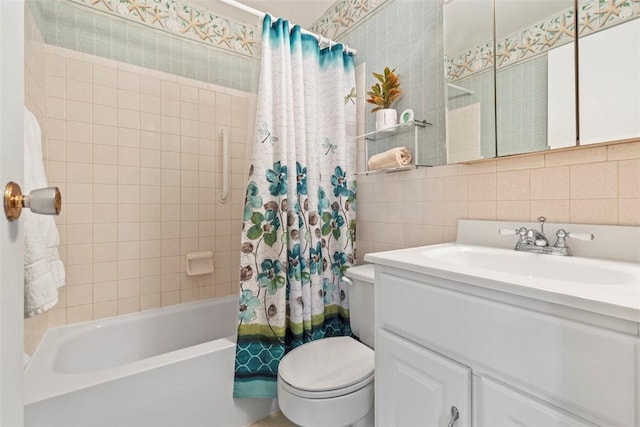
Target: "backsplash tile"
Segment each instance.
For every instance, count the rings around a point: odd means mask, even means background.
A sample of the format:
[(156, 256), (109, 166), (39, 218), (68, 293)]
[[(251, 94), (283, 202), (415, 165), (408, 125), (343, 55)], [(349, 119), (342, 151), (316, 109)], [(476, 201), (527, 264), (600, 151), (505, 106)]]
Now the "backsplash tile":
[[(545, 216), (549, 222), (627, 225), (640, 225), (640, 157), (637, 141), (574, 148), (535, 154), (502, 158), (467, 164), (440, 166), (426, 169), (420, 192), (421, 212), (421, 224), (408, 224), (407, 230), (415, 230), (413, 226), (421, 226), (422, 232), (409, 235), (404, 226), (393, 219), (380, 214), (386, 210), (397, 213), (399, 201), (394, 198), (396, 194), (404, 194), (405, 188), (415, 188), (413, 182), (416, 178), (412, 173), (395, 173), (391, 181), (386, 174), (358, 176), (359, 199), (358, 204), (358, 256), (360, 260), (368, 252), (396, 249), (412, 246), (442, 243), (455, 240), (457, 218), (518, 221), (535, 221), (540, 216)], [(380, 196), (380, 185), (385, 185), (384, 196)], [(405, 202), (404, 207), (414, 206)]]

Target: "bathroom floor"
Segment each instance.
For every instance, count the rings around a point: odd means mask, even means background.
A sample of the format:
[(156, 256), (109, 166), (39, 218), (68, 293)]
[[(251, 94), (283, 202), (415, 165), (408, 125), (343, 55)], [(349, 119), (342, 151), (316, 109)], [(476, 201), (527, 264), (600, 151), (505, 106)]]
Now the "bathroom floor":
[(296, 425), (288, 420), (280, 411), (270, 416), (262, 419), (254, 423), (249, 425), (248, 427), (295, 427)]

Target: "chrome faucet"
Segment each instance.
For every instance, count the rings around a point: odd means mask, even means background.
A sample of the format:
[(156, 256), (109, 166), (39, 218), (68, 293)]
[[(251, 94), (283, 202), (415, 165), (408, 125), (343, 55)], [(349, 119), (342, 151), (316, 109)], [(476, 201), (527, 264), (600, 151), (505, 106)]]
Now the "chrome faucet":
[(515, 230), (509, 229), (500, 229), (498, 230), (501, 235), (508, 235), (515, 234), (520, 237), (515, 247), (516, 251), (565, 256), (572, 256), (571, 250), (567, 244), (566, 239), (571, 238), (582, 240), (593, 240), (595, 235), (588, 233), (573, 233), (567, 232), (563, 229), (559, 229), (556, 233), (556, 240), (553, 246), (549, 246), (549, 241), (544, 233), (544, 225), (546, 218), (542, 216), (537, 219), (540, 223), (540, 231), (533, 229), (528, 229), (521, 227)]

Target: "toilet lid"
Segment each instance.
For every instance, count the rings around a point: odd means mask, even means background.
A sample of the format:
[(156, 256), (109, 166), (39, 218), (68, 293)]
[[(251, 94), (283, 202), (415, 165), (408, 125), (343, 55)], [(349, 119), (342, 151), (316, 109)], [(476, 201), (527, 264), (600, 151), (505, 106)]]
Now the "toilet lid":
[(365, 345), (350, 337), (333, 337), (310, 342), (296, 348), (286, 355), (280, 363), (278, 370), (280, 378), (297, 389), (306, 391), (317, 392), (341, 389), (358, 383), (374, 376), (374, 351)]

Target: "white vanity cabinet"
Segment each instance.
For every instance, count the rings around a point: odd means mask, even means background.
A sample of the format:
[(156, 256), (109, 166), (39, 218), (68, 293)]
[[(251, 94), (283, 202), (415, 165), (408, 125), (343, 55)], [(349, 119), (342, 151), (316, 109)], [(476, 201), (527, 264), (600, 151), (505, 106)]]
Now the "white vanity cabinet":
[[(516, 425), (545, 426), (640, 426), (640, 342), (637, 323), (521, 296), (465, 282), (378, 264), (376, 270), (376, 426), (474, 426), (499, 427)], [(451, 406), (458, 408), (460, 418), (451, 425)]]
[(523, 394), (517, 390), (486, 377), (480, 376), (474, 376), (474, 393), (476, 409), (474, 419), (474, 425), (486, 427), (507, 426), (517, 425), (525, 427), (572, 427), (595, 426), (595, 425), (562, 410)]
[(468, 367), (461, 365), (385, 331), (381, 329), (376, 336), (376, 365), (384, 369), (376, 370), (376, 381), (385, 385), (376, 391), (377, 409), (378, 413), (377, 424), (381, 426), (445, 426), (455, 422), (455, 426), (471, 427), (471, 371)]

